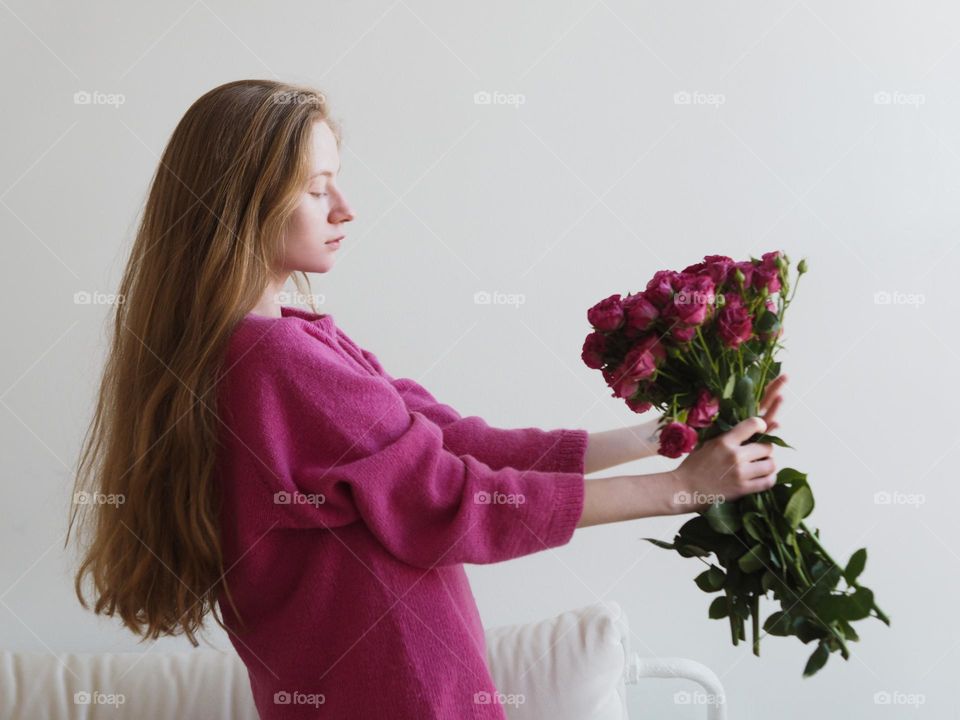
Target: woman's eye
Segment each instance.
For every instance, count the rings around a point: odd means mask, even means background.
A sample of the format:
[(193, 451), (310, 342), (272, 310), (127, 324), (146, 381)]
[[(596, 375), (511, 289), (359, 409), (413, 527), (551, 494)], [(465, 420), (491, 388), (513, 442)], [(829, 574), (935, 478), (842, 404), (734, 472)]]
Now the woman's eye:
[(309, 193), (315, 197), (320, 197), (325, 196), (328, 194), (325, 192), (311, 192), (312, 193)]

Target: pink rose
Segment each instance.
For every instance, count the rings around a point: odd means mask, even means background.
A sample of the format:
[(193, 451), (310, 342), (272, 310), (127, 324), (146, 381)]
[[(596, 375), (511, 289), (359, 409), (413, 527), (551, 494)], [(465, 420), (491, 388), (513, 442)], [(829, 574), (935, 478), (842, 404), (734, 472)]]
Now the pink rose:
[(583, 345), (581, 357), (586, 366), (593, 369), (600, 369), (604, 364), (602, 356), (606, 349), (606, 338), (601, 332), (593, 332), (587, 335)]
[(779, 251), (773, 251), (764, 254), (759, 264), (754, 266), (753, 285), (758, 291), (762, 291), (765, 286), (770, 294), (777, 293), (781, 289), (780, 270), (777, 262), (780, 255)]
[(628, 374), (625, 370), (625, 363), (618, 366), (601, 370), (607, 384), (613, 391), (612, 397), (625, 398), (634, 394), (639, 387), (639, 381)]
[(623, 309), (620, 298), (620, 294), (614, 294), (601, 301), (588, 310), (587, 316), (589, 323), (597, 330), (610, 331), (616, 330), (622, 324), (624, 317)]
[(610, 385), (613, 390), (613, 397), (626, 398), (633, 396), (640, 387), (640, 381), (636, 378), (623, 372), (621, 366), (616, 370), (617, 374), (612, 384)]
[(701, 389), (696, 403), (691, 409), (688, 415), (687, 424), (695, 428), (704, 428), (710, 426), (719, 411), (719, 400), (711, 395), (709, 391), (705, 389)]
[(633, 331), (646, 331), (659, 315), (659, 312), (656, 306), (648, 300), (644, 293), (637, 293), (628, 296), (622, 303), (626, 319), (626, 327)]
[(726, 283), (735, 266), (734, 260), (730, 257), (719, 255), (709, 255), (704, 258), (706, 272), (718, 287)]
[(718, 314), (716, 325), (718, 335), (727, 347), (736, 348), (743, 342), (749, 339), (752, 334), (752, 320), (748, 309), (739, 302), (733, 302), (725, 305)]
[(608, 384), (614, 389), (616, 397), (627, 398), (633, 395), (638, 388), (640, 382), (652, 376), (657, 367), (658, 363), (665, 359), (666, 352), (657, 335), (648, 335), (643, 338), (628, 352), (620, 366), (611, 374), (613, 378), (608, 378)]
[(651, 402), (645, 401), (639, 399), (635, 400), (629, 397), (625, 399), (627, 405), (634, 413), (644, 413), (651, 409), (653, 406)]
[(675, 282), (679, 278), (679, 274), (671, 270), (660, 270), (655, 273), (653, 277), (648, 283), (644, 294), (647, 299), (658, 308), (662, 308), (671, 300), (675, 287)]
[(652, 375), (657, 366), (658, 362), (665, 358), (666, 352), (658, 337), (654, 335), (647, 335), (628, 352), (624, 360), (623, 366), (628, 374), (637, 379), (645, 379)]
[(675, 320), (686, 326), (696, 326), (702, 324), (708, 315), (708, 310), (713, 306), (715, 286), (711, 278), (707, 276), (684, 275), (680, 281), (679, 286), (671, 302), (665, 310), (664, 314), (671, 321)]
[(735, 262), (730, 257), (719, 255), (707, 255), (702, 262), (689, 266), (682, 271), (682, 274), (686, 274), (707, 275), (718, 286), (723, 285), (735, 266)]
[(660, 432), (658, 453), (667, 457), (676, 458), (693, 450), (697, 446), (698, 436), (696, 430), (687, 424), (674, 421), (665, 426)]
[(670, 331), (670, 337), (679, 344), (682, 344), (691, 341), (696, 334), (697, 326), (688, 327), (680, 325), (675, 325)]

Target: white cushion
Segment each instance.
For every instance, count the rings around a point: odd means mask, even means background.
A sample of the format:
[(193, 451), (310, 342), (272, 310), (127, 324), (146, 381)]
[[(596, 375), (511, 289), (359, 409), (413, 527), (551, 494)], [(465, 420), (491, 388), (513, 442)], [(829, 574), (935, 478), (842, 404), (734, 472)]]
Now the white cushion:
[[(179, 720), (186, 718), (258, 720), (245, 667), (233, 650), (223, 651), (206, 648), (175, 653), (148, 650), (142, 653), (62, 654), (0, 652), (0, 717), (4, 720), (88, 720), (131, 718), (138, 720)], [(492, 674), (501, 695), (491, 701), (506, 700), (505, 709), (510, 720), (548, 719), (553, 720), (625, 720), (624, 684), (626, 621), (616, 603), (604, 603), (574, 610), (540, 622), (487, 629), (485, 634)]]
[(565, 612), (555, 617), (532, 623), (488, 629), (486, 633), (488, 663), (509, 720), (627, 720), (624, 679), (629, 653), (629, 631), (626, 618), (617, 602), (603, 602)]
[(129, 718), (140, 720), (169, 720), (184, 718), (258, 720), (246, 669), (235, 652), (201, 649), (177, 653), (160, 652), (84, 654), (0, 653), (0, 718), (7, 720), (90, 720)]

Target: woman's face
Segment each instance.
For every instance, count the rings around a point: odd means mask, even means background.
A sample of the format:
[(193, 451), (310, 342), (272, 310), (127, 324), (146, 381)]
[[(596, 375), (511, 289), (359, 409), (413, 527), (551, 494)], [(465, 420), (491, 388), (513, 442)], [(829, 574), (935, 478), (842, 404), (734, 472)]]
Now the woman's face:
[(326, 122), (318, 121), (313, 124), (311, 143), (311, 169), (309, 181), (302, 190), (300, 202), (290, 219), (285, 234), (285, 248), (284, 269), (289, 272), (298, 271), (325, 273), (332, 268), (339, 243), (329, 242), (346, 234), (343, 224), (353, 219), (354, 215), (337, 183), (340, 161), (336, 138)]

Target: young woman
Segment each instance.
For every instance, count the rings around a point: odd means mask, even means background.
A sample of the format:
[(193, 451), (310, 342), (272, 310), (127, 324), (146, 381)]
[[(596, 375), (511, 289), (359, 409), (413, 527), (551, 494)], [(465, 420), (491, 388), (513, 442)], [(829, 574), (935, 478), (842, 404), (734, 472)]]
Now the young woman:
[(116, 616), (143, 639), (183, 633), (195, 647), (208, 611), (225, 630), (246, 666), (261, 718), (506, 718), (485, 661), (484, 634), (463, 564), (498, 562), (566, 544), (577, 527), (699, 510), (698, 495), (734, 498), (771, 487), (776, 477), (771, 445), (741, 443), (755, 432), (772, 426), (783, 378), (766, 394), (761, 412), (692, 453), (672, 472), (584, 480), (584, 475), (655, 453), (655, 422), (596, 434), (582, 429), (494, 428), (475, 416), (463, 417), (410, 378), (394, 378), (326, 314), (280, 304), (280, 293), (291, 276), (300, 290), (310, 290), (306, 272), (330, 272), (353, 212), (338, 183), (340, 134), (321, 93), (311, 88), (268, 81), (237, 81), (210, 90), (191, 106), (171, 136), (155, 176), (121, 287), (112, 340), (95, 413), (81, 456), (76, 490), (124, 496), (124, 503), (76, 505), (89, 538), (76, 579), (76, 594), (86, 608), (83, 579), (92, 579), (96, 612)]

